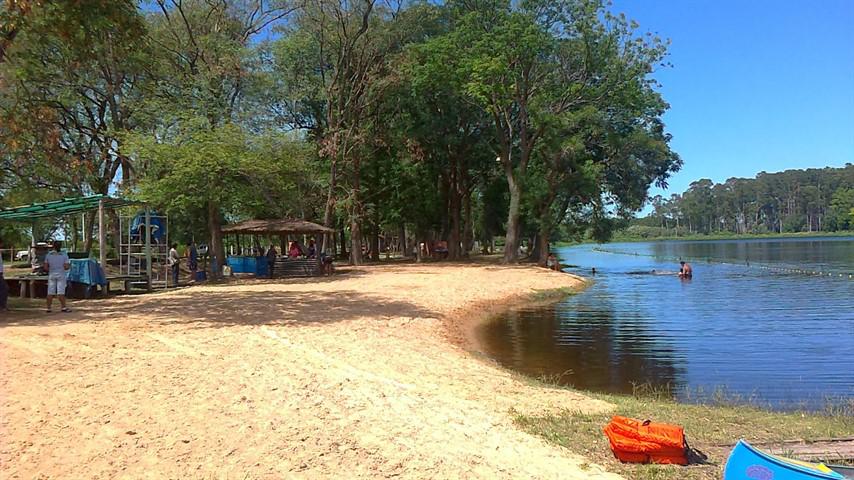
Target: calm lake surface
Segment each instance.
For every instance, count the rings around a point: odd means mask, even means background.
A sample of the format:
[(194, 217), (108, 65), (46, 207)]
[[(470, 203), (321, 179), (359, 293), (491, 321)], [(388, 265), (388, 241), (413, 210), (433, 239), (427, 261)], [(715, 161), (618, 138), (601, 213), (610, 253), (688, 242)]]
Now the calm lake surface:
[[(577, 246), (557, 251), (567, 271), (588, 276), (595, 266), (594, 283), (583, 292), (554, 305), (512, 311), (483, 326), (479, 334), (485, 352), (505, 366), (532, 376), (561, 376), (561, 383), (583, 389), (616, 393), (631, 393), (634, 384), (670, 385), (680, 400), (693, 401), (722, 388), (729, 394), (777, 408), (821, 408), (827, 400), (854, 399), (854, 279), (854, 237), (796, 239), (633, 243)], [(680, 257), (693, 265), (694, 278), (685, 282), (675, 276)]]

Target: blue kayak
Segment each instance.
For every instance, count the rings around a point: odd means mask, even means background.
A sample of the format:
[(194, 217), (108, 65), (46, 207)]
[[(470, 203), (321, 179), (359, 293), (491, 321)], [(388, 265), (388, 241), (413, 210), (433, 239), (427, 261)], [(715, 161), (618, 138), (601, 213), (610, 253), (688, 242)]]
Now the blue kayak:
[(829, 480), (847, 480), (845, 476), (832, 470), (823, 464), (808, 463), (768, 454), (756, 449), (741, 439), (736, 445), (730, 455), (725, 467), (723, 480), (810, 480), (814, 479)]

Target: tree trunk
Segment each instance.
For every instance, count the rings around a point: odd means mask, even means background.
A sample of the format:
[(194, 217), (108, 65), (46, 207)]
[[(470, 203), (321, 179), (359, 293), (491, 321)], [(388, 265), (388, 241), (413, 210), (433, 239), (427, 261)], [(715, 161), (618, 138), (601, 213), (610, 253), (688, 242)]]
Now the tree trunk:
[(468, 175), (464, 173), (465, 183), (465, 192), (463, 204), (463, 222), (464, 226), (463, 228), (462, 253), (463, 257), (468, 257), (474, 246), (473, 218), (472, 213), (472, 198), (471, 189), (469, 183)]
[(79, 228), (78, 219), (77, 215), (73, 215), (70, 220), (70, 222), (72, 237), (70, 248), (74, 251), (78, 251), (77, 247), (78, 247), (80, 237), (80, 233)]
[(83, 234), (83, 252), (90, 253), (92, 249), (93, 238), (94, 232), (94, 227), (96, 212), (85, 212), (85, 226)]
[(451, 172), (449, 181), (448, 196), (449, 217), (448, 246), (448, 258), (452, 260), (458, 260), (461, 255), (461, 206), (460, 191), (458, 185), (458, 176), (456, 170), (456, 162), (451, 165)]
[(535, 234), (530, 240), (529, 246), (529, 250), (528, 261), (539, 261), (540, 254), (540, 250), (541, 246), (539, 242), (539, 235)]
[(547, 262), (550, 251), (550, 227), (545, 222), (541, 222), (538, 234), (537, 244), (537, 248), (539, 251), (539, 255), (537, 261), (538, 265), (543, 267), (547, 266)]
[(410, 253), (407, 248), (406, 229), (404, 223), (400, 223), (400, 234), (399, 232), (400, 238), (400, 243), (401, 253), (402, 257), (406, 258), (410, 256)]
[(360, 162), (357, 156), (353, 161), (352, 206), (350, 217), (351, 231), (351, 245), (350, 256), (351, 264), (356, 265), (364, 265), (364, 259), (362, 249), (362, 232), (361, 228), (362, 214), (362, 210), (360, 194)]
[[(225, 264), (225, 252), (222, 240), (221, 222), (219, 208), (215, 202), (208, 200), (208, 223), (211, 239), (211, 276), (216, 279), (221, 277), (222, 268)], [(215, 263), (217, 268), (212, 268)]]
[(357, 218), (355, 216), (351, 219), (350, 230), (351, 241), (350, 250), (350, 263), (353, 265), (363, 265), (364, 261), (362, 249), (362, 236), (361, 227)]
[[(327, 199), (324, 212), (324, 226), (331, 228), (334, 228), (333, 219), (335, 200), (334, 194), (337, 181), (337, 161), (335, 157), (331, 158), (330, 177), (330, 182), (327, 194)], [(334, 244), (334, 237), (325, 235), (323, 244), (321, 247), (321, 251), (326, 251), (329, 247), (326, 243), (331, 240)], [(334, 255), (334, 246), (333, 247), (333, 257)]]
[(441, 216), (441, 220), (439, 236), (440, 239), (447, 239), (450, 231), (450, 213), (451, 209), (450, 202), (450, 197), (452, 188), (451, 185), (450, 175), (444, 172), (439, 177), (439, 188), (440, 198), (442, 202), (442, 207), (443, 215)]
[(114, 210), (109, 210), (107, 211), (110, 221), (110, 232), (112, 236), (113, 244), (117, 259), (121, 254), (121, 230), (120, 221), (118, 213)]
[(517, 182), (512, 172), (512, 167), (507, 175), (510, 197), (505, 242), (505, 249), (503, 259), (504, 263), (514, 263), (518, 262), (518, 253), (520, 242), (519, 234), (520, 226), (519, 220), (520, 220), (521, 187)]
[(372, 230), (370, 238), (371, 246), (370, 258), (374, 261), (380, 261), (380, 244), (379, 227), (375, 225)]

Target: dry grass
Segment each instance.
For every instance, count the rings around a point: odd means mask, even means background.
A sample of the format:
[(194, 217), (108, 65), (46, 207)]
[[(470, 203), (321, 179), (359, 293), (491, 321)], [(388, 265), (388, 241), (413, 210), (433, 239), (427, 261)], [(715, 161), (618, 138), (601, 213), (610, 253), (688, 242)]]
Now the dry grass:
[[(773, 412), (754, 406), (727, 404), (734, 400), (723, 392), (717, 395), (721, 402), (714, 404), (680, 404), (670, 400), (669, 392), (638, 385), (633, 396), (594, 394), (590, 395), (616, 405), (613, 412), (602, 414), (580, 414), (568, 411), (556, 415), (536, 416), (516, 415), (516, 423), (523, 429), (569, 449), (608, 469), (633, 479), (660, 480), (719, 480), (731, 446), (740, 438), (756, 443), (800, 439), (813, 439), (849, 436), (854, 432), (854, 404), (851, 400), (833, 403), (822, 413), (793, 412), (789, 413)], [(613, 414), (677, 424), (684, 426), (689, 444), (708, 455), (708, 464), (685, 467), (656, 465), (638, 465), (622, 464), (613, 457), (602, 429)]]

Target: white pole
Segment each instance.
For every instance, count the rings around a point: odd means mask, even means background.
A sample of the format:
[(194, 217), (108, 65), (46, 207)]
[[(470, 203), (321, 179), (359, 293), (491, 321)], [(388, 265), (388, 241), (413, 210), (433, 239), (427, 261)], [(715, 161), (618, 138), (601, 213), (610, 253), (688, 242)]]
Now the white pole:
[(105, 215), (104, 206), (104, 200), (100, 198), (98, 212), (99, 232), (99, 252), (100, 264), (106, 273), (106, 232), (104, 226)]

